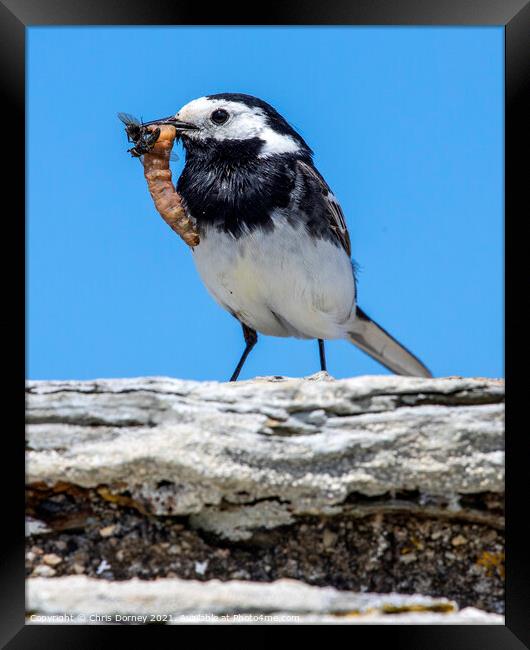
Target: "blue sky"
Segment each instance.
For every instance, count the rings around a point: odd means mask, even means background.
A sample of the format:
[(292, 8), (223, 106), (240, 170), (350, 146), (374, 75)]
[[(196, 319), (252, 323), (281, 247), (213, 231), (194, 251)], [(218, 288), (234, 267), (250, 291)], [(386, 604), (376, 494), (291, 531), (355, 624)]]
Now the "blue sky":
[[(122, 110), (149, 119), (171, 114), (195, 97), (220, 92), (246, 92), (268, 100), (298, 129), (316, 153), (314, 160), (343, 206), (352, 239), (352, 256), (359, 265), (359, 305), (427, 364), (435, 375), (503, 376), (503, 28), (367, 28), (363, 27), (281, 28), (149, 28), (33, 28), (28, 29), (27, 214), (27, 373), (30, 378), (82, 378), (164, 375), (194, 379), (228, 379), (244, 345), (238, 323), (212, 300), (198, 278), (189, 251), (156, 213), (143, 179), (141, 165), (126, 154), (127, 141), (115, 114)], [(312, 341), (261, 337), (240, 378), (276, 374), (303, 376), (319, 370), (317, 344)], [(327, 342), (328, 368), (336, 378), (388, 372), (346, 341)], [(172, 166), (176, 179), (185, 159), (179, 149), (180, 160)]]

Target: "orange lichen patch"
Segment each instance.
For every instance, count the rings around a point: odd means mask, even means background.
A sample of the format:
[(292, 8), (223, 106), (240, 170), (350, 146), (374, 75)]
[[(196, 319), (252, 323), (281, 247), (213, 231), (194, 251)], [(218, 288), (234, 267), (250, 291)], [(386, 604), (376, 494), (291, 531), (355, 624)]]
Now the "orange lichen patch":
[[(94, 492), (90, 489), (78, 486), (65, 482), (58, 482), (52, 485), (48, 485), (43, 482), (35, 482), (26, 487), (26, 509), (27, 515), (46, 522), (47, 526), (57, 531), (81, 528), (85, 526), (89, 517), (94, 516)], [(113, 484), (111, 488), (105, 485), (101, 485), (95, 488), (95, 492), (101, 499), (119, 506), (131, 508), (146, 516), (151, 516), (143, 504), (129, 496), (118, 492), (126, 486), (122, 484)], [(63, 500), (57, 502), (58, 498)]]
[(410, 540), (417, 550), (422, 550), (425, 548), (424, 543), (415, 537), (411, 537)]
[[(88, 491), (85, 489), (66, 482), (58, 482), (52, 486), (42, 482), (35, 482), (26, 487), (26, 512), (28, 516), (44, 521), (48, 527), (58, 531), (72, 530), (84, 527), (88, 518), (92, 515), (92, 510), (89, 502)], [(63, 499), (58, 503), (57, 498)]]
[(505, 569), (504, 565), (505, 557), (505, 552), (495, 552), (484, 551), (477, 560), (476, 564), (483, 566), (486, 570), (489, 577), (496, 571), (501, 578), (504, 578), (505, 574)]
[(188, 217), (182, 204), (181, 197), (176, 191), (171, 179), (171, 172), (169, 166), (170, 155), (176, 135), (175, 127), (168, 125), (160, 125), (156, 127), (146, 127), (151, 130), (160, 129), (160, 134), (157, 141), (150, 152), (145, 154), (143, 158), (144, 173), (152, 199), (158, 212), (166, 222), (185, 242), (188, 246), (193, 247), (197, 246), (200, 240), (199, 235), (192, 220)]
[(74, 499), (83, 499), (86, 493), (85, 489), (70, 483), (60, 481), (52, 485), (49, 485), (43, 482), (35, 482), (26, 486), (26, 504), (27, 508), (33, 507), (34, 505), (47, 498), (64, 493), (69, 495)]
[(372, 615), (381, 613), (384, 614), (398, 614), (420, 612), (448, 613), (457, 611), (453, 602), (441, 602), (440, 603), (424, 604), (426, 605), (410, 603), (402, 605), (382, 604), (381, 608), (368, 608), (361, 610), (336, 611), (331, 613), (337, 617), (358, 617)]
[(424, 605), (414, 604), (401, 606), (387, 605), (383, 605), (382, 610), (383, 614), (397, 614), (411, 612), (427, 612), (444, 613), (457, 611), (455, 605), (450, 602), (445, 603), (437, 603), (430, 605)]
[(330, 612), (330, 614), (336, 617), (358, 617), (369, 614), (377, 613), (377, 610), (373, 608), (362, 610), (356, 610), (334, 611)]
[(107, 486), (99, 486), (96, 490), (99, 495), (106, 501), (122, 506), (133, 508), (145, 516), (149, 514), (141, 503), (129, 496), (113, 493)]
[(83, 490), (79, 488), (70, 483), (59, 481), (52, 485), (50, 485), (42, 481), (38, 481), (28, 485), (28, 490), (31, 494), (31, 490), (35, 490), (39, 492), (44, 492), (50, 494), (58, 494), (64, 492), (73, 492), (78, 493)]

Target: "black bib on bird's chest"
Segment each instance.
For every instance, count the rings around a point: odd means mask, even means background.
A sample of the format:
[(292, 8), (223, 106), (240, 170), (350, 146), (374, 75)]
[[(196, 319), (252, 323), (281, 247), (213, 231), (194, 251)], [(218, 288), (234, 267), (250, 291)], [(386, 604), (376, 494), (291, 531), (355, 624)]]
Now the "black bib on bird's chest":
[(182, 197), (187, 211), (195, 219), (200, 234), (208, 226), (212, 226), (237, 238), (257, 228), (267, 231), (274, 228), (273, 214), (276, 218), (284, 218), (294, 226), (302, 226), (316, 239), (324, 239), (344, 248), (350, 256), (350, 243), (340, 207), (331, 197), (329, 187), (313, 165), (310, 150), (306, 147), (294, 153), (284, 153), (260, 156), (264, 141), (256, 137), (243, 140), (219, 140), (210, 139), (198, 142), (184, 137), (183, 142), (186, 149), (186, 163), (177, 185), (177, 190)]
[(264, 142), (258, 138), (242, 140), (229, 140), (223, 141), (209, 140), (199, 143), (185, 142), (186, 152), (186, 163), (177, 185), (177, 190), (183, 198), (187, 209), (197, 222), (199, 229), (209, 224), (238, 238), (242, 233), (256, 228), (273, 229), (272, 214), (275, 210), (288, 208), (292, 198), (296, 177), (296, 159), (310, 160), (309, 155), (280, 154), (264, 157), (258, 156)]

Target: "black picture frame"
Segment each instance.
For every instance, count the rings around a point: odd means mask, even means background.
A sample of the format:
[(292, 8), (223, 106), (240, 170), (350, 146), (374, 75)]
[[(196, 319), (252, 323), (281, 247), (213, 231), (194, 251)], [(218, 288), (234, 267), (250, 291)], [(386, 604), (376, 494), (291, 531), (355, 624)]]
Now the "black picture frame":
[[(25, 125), (25, 36), (27, 27), (39, 25), (313, 25), (497, 25), (505, 27), (505, 223), (506, 247), (516, 245), (518, 218), (525, 216), (528, 164), (517, 165), (528, 156), (528, 87), (530, 83), (530, 0), (327, 0), (292, 1), (258, 6), (254, 3), (197, 3), (161, 0), (0, 0), (0, 37), (4, 138), (9, 144), (9, 168), (4, 176), (4, 198), (14, 199), (9, 218), (5, 220), (4, 241), (16, 256), (4, 272), (4, 300), (21, 308), (11, 308), (3, 347), (24, 359), (24, 323), (24, 286), (24, 249), (25, 162), (22, 136)], [(381, 633), (391, 634), (393, 647), (441, 649), (503, 649), (530, 647), (530, 627), (528, 535), (520, 518), (527, 520), (525, 493), (527, 469), (515, 459), (529, 457), (524, 454), (527, 435), (510, 435), (517, 405), (524, 405), (523, 386), (514, 381), (510, 384), (507, 447), (507, 520), (508, 524), (506, 626), (359, 626), (350, 629), (357, 636), (362, 631), (369, 633), (373, 644)], [(3, 539), (5, 548), (0, 559), (1, 582), (0, 599), (1, 645), (10, 648), (49, 647), (66, 648), (97, 647), (111, 626), (24, 626), (24, 539), (22, 529), (23, 490), (19, 488), (24, 472), (22, 437), (16, 426), (3, 435), (4, 466)], [(505, 290), (508, 321), (516, 272), (506, 267)], [(17, 380), (10, 382), (9, 404), (14, 406), (18, 423), (18, 406), (23, 390)], [(516, 362), (507, 343), (506, 348), (508, 383)], [(515, 356), (520, 348), (514, 344)]]

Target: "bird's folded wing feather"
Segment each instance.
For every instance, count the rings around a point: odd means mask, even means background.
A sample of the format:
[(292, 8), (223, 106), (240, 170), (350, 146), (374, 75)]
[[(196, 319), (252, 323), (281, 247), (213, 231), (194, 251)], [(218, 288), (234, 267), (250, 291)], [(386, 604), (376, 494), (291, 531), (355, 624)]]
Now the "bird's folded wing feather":
[(327, 220), (327, 224), (350, 258), (351, 255), (351, 246), (350, 239), (345, 220), (344, 214), (338, 202), (334, 196), (326, 182), (316, 169), (311, 165), (298, 159), (297, 164), (297, 171), (306, 178), (317, 192), (317, 196), (321, 199), (325, 207), (324, 216)]

